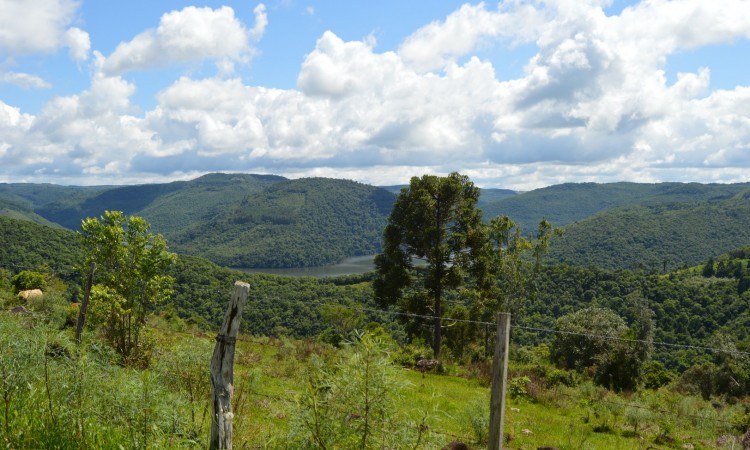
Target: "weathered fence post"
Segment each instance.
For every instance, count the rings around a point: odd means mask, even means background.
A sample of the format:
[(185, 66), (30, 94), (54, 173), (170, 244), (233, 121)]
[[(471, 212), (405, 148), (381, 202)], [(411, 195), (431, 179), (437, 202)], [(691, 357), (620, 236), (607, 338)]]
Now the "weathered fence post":
[(505, 392), (507, 373), (509, 340), (510, 318), (510, 313), (498, 313), (497, 318), (497, 328), (496, 343), (493, 360), (492, 373), (491, 401), (490, 408), (490, 425), (488, 450), (501, 450), (503, 445), (503, 430), (505, 403)]
[(225, 315), (223, 324), (216, 338), (216, 343), (210, 366), (212, 401), (212, 416), (211, 433), (209, 449), (232, 449), (232, 422), (233, 416), (231, 402), (234, 388), (233, 375), (234, 356), (236, 339), (240, 324), (242, 310), (247, 300), (249, 291), (249, 284), (237, 281)]

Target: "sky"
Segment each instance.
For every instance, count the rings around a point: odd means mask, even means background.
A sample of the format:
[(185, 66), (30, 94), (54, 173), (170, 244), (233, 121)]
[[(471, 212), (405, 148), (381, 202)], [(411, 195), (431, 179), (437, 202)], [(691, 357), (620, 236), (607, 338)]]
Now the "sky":
[(0, 0), (0, 182), (56, 183), (70, 185), (135, 184), (191, 179), (209, 172), (267, 173), (294, 178), (317, 176), (348, 179), (374, 185), (406, 184), (412, 176), (461, 172), (481, 187), (526, 190), (567, 182), (750, 182), (750, 0), (562, 0), (468, 3), (426, 0), (364, 2), (321, 0), (220, 1), (144, 0)]

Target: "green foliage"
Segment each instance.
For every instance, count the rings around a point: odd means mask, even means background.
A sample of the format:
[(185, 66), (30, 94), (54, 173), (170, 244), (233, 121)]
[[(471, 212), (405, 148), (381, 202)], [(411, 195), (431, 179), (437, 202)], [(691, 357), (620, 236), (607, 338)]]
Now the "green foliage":
[(558, 226), (566, 226), (606, 210), (632, 205), (647, 205), (726, 200), (750, 188), (749, 183), (727, 184), (668, 183), (647, 184), (641, 183), (617, 182), (600, 184), (594, 183), (566, 183), (538, 189), (500, 200), (483, 206), (485, 217), (493, 217), (499, 215), (507, 215), (514, 218), (522, 228), (529, 229), (535, 225), (540, 217), (545, 217)]
[(387, 350), (381, 342), (365, 333), (340, 363), (331, 366), (318, 359), (313, 360), (305, 391), (298, 398), (298, 408), (295, 415), (291, 441), (303, 448), (347, 448), (370, 449), (411, 447), (418, 443), (421, 436), (419, 425), (405, 426), (406, 418), (398, 416), (397, 404), (402, 400), (400, 392), (403, 388), (399, 383), (396, 369), (391, 365)]
[(639, 379), (641, 366), (647, 357), (647, 353), (638, 348), (644, 344), (624, 339), (634, 339), (623, 319), (609, 309), (591, 307), (574, 312), (561, 317), (556, 322), (557, 333), (552, 346), (552, 358), (565, 368), (582, 370), (592, 368), (594, 380), (601, 385), (618, 390), (626, 389), (631, 390), (635, 388)]
[(0, 215), (0, 266), (12, 270), (16, 273), (21, 270), (27, 270), (46, 273), (53, 271), (66, 281), (77, 279), (78, 275), (74, 268), (80, 260), (80, 247), (73, 232), (57, 228), (53, 228), (26, 221), (7, 218)]
[(531, 379), (527, 376), (523, 376), (510, 379), (509, 387), (508, 388), (508, 392), (512, 398), (521, 398), (528, 397), (529, 393), (528, 388), (531, 383)]
[(701, 272), (704, 277), (711, 277), (715, 275), (715, 262), (713, 257), (709, 257), (708, 261), (705, 263)]
[(661, 362), (657, 361), (648, 361), (643, 365), (642, 372), (642, 383), (645, 388), (650, 389), (657, 389), (670, 383), (675, 380), (675, 375), (667, 370)]
[[(406, 289), (411, 288), (414, 293), (410, 299), (419, 308), (429, 307), (436, 318), (433, 327), (433, 350), (436, 357), (440, 356), (441, 344), (441, 322), (444, 291), (457, 288), (465, 282), (466, 275), (480, 280), (485, 277), (486, 265), (483, 259), (486, 239), (485, 231), (481, 219), (481, 212), (476, 207), (480, 192), (466, 176), (453, 173), (446, 177), (425, 175), (421, 178), (413, 177), (408, 188), (402, 189), (388, 219), (388, 224), (383, 232), (384, 250), (374, 259), (378, 275), (374, 282), (375, 296), (382, 305), (394, 304), (402, 297)], [(424, 276), (418, 277), (413, 276), (414, 269), (413, 258), (425, 260)]]
[(166, 243), (160, 235), (153, 235), (149, 232), (150, 226), (144, 219), (136, 216), (128, 217), (118, 211), (106, 211), (100, 219), (90, 218), (82, 222), (80, 237), (86, 260), (82, 268), (84, 272), (90, 267), (96, 267), (95, 283), (92, 288), (91, 301), (92, 318), (102, 327), (107, 338), (122, 357), (124, 363), (131, 365), (148, 365), (148, 343), (140, 338), (146, 316), (168, 301), (172, 292), (173, 278), (164, 273), (173, 263), (176, 256), (166, 251)]
[(605, 269), (640, 268), (655, 271), (666, 268), (703, 263), (709, 256), (727, 252), (750, 241), (750, 229), (746, 225), (750, 220), (750, 198), (738, 197), (725, 199), (633, 206), (608, 210), (565, 227), (566, 233), (549, 252), (550, 260), (582, 266), (594, 266)]
[(277, 182), (261, 192), (247, 196), (243, 200), (216, 212), (215, 216), (190, 225), (178, 233), (169, 234), (170, 240), (177, 251), (202, 256), (221, 265), (233, 267), (295, 267), (316, 266), (334, 263), (348, 256), (373, 254), (379, 250), (382, 230), (394, 198), (393, 194), (381, 189), (349, 181), (317, 178)]
[(13, 293), (16, 294), (21, 291), (35, 289), (45, 290), (47, 286), (45, 275), (41, 273), (32, 271), (24, 270), (15, 275), (12, 280)]

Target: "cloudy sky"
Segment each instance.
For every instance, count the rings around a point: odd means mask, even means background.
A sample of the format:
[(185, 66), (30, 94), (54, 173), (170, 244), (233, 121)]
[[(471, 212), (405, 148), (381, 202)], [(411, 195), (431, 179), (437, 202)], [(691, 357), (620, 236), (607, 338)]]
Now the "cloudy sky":
[(0, 0), (0, 182), (47, 182), (63, 184), (127, 184), (187, 179), (215, 171), (346, 178), (377, 185), (406, 183), (411, 176), (463, 172), (481, 186), (524, 190), (564, 182), (659, 181), (750, 182), (750, 0), (661, 0), (560, 0), (471, 3), (425, 0), (364, 2), (281, 0), (254, 3), (246, 1), (118, 0)]

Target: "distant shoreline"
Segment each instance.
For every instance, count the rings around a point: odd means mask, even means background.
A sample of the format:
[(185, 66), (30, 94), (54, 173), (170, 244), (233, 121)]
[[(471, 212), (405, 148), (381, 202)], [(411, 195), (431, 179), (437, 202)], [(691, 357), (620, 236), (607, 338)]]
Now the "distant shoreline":
[(305, 276), (319, 278), (361, 274), (375, 270), (374, 261), (375, 254), (345, 258), (339, 263), (321, 266), (292, 268), (235, 268), (248, 273), (263, 273), (299, 277)]

